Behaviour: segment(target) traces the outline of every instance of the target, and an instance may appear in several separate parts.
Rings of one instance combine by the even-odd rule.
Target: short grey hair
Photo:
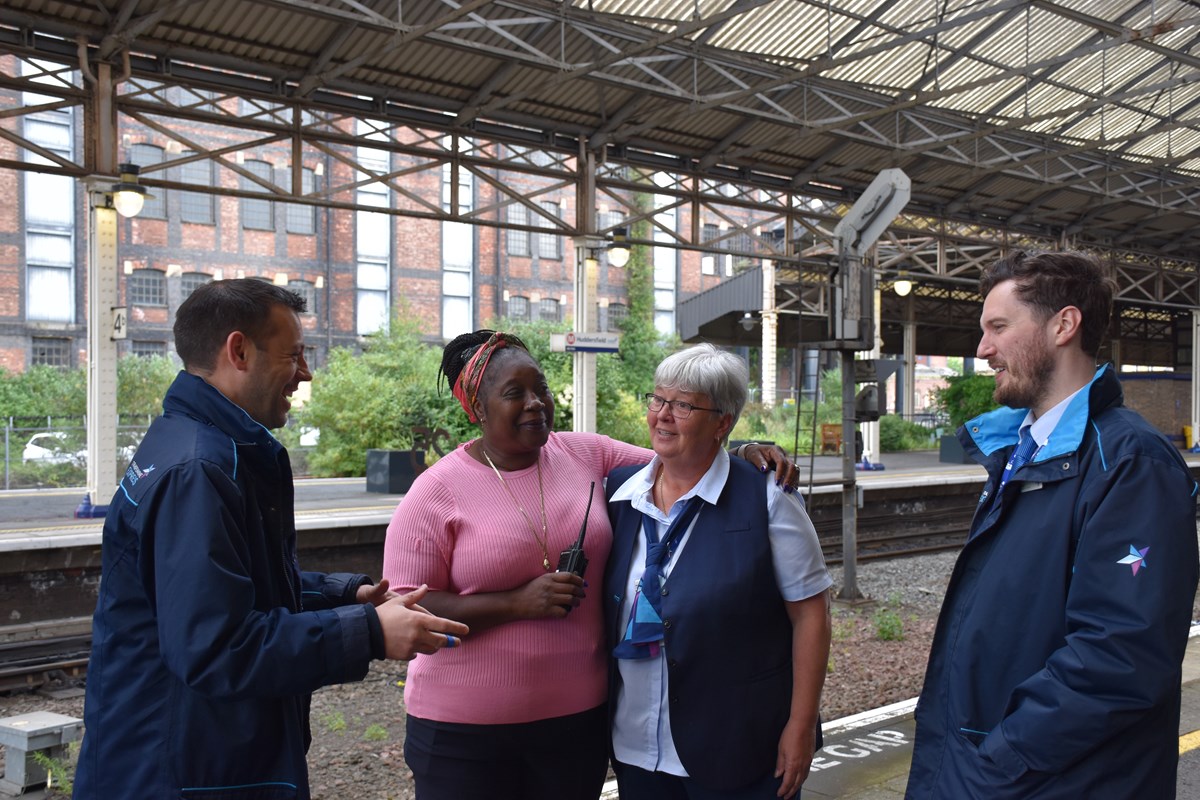
[[[707,395],[716,409],[732,415],[731,431],[736,424],[747,401],[749,377],[748,368],[742,359],[705,342],[673,354],[662,361],[656,369],[654,379],[654,386]]]

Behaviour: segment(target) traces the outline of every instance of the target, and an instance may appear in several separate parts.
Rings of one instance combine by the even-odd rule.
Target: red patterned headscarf
[[[474,411],[474,406],[485,371],[492,356],[496,351],[510,345],[525,349],[517,340],[502,332],[495,332],[489,338],[476,352],[467,363],[459,375],[452,389],[453,395],[457,398],[467,414],[470,422],[476,423],[480,421]]]

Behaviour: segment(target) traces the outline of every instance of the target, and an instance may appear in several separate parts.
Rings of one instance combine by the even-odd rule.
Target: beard
[[[1054,362],[1050,349],[1039,343],[1018,359],[1009,360],[1005,372],[1006,378],[1001,386],[999,382],[992,398],[998,403],[1011,408],[1030,408],[1035,406],[1046,396],[1054,370]]]

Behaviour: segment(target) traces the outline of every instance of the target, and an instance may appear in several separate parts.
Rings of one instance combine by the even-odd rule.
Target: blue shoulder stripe
[[[119,486],[122,492],[125,496],[129,503],[130,503],[136,507],[139,505],[129,494],[124,484],[123,479]]]
[[[1097,446],[1097,452],[1099,453],[1103,470],[1107,472],[1107,461],[1104,454],[1101,432],[1098,426],[1094,420],[1091,420],[1091,424],[1096,434]]]

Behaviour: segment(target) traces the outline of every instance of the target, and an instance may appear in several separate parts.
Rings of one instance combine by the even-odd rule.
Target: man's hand
[[[458,646],[460,638],[469,633],[469,628],[461,623],[432,615],[417,604],[429,590],[423,585],[412,592],[386,600],[376,607],[384,635],[386,658],[396,660],[410,660],[418,654],[432,654],[444,646]]]
[[[377,607],[389,600],[400,596],[389,589],[389,583],[385,578],[377,584],[366,584],[359,586],[356,592],[356,602],[363,604],[369,603]]]

